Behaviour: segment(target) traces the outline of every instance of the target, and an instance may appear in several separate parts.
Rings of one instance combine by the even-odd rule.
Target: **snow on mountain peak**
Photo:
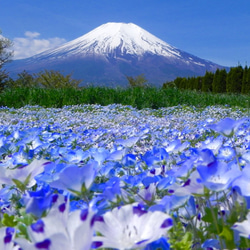
[[[127,54],[132,55],[142,55],[146,53],[155,54],[167,57],[181,57],[179,50],[173,47],[150,33],[138,26],[132,23],[121,23],[109,22],[98,27],[86,34],[57,48],[52,50],[48,54],[48,51],[43,53],[51,56],[56,55],[62,55],[66,56],[73,55],[91,55],[95,54],[106,55],[106,56],[111,55],[115,57],[117,53],[123,55]]]

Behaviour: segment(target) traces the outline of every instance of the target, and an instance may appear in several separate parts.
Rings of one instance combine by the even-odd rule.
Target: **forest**
[[[227,73],[226,69],[218,69],[214,72],[206,72],[204,76],[190,77],[178,77],[173,81],[164,83],[162,87],[174,86],[180,89],[198,90],[203,92],[220,93],[235,93],[248,94],[250,91],[250,67],[246,66],[243,68],[240,64],[236,67],[231,67]]]

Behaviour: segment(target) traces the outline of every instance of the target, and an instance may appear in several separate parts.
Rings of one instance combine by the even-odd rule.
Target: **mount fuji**
[[[136,76],[143,73],[150,84],[156,86],[161,86],[164,82],[172,80],[178,77],[186,77],[191,76],[204,75],[206,71],[214,71],[218,68],[227,68],[211,62],[197,57],[172,46],[138,26],[132,23],[107,23],[98,27],[86,34],[80,37],[54,49],[51,49],[26,59],[16,60],[8,64],[6,68],[12,77],[25,70],[30,73],[38,72],[45,69],[50,70],[58,70],[63,73],[72,73],[73,77],[79,79],[83,79],[83,85],[89,84],[111,86],[126,86],[128,83],[126,76]]]

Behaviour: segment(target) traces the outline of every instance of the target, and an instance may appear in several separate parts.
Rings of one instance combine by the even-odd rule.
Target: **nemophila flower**
[[[0,154],[3,158],[3,155],[5,159],[6,155],[9,155],[15,152],[16,152],[17,148],[16,144],[14,143],[10,143],[4,140],[3,140],[1,144],[3,145],[1,146],[0,147]]]
[[[198,172],[197,171],[193,171],[188,178],[184,181],[180,183],[175,182],[173,185],[168,187],[168,188],[169,193],[176,195],[174,196],[178,196],[182,197],[185,196],[189,196],[193,194],[198,194],[200,195],[204,193],[204,185],[200,180],[200,176]]]
[[[148,151],[141,157],[144,162],[145,160],[146,165],[150,167],[151,167],[158,164],[162,163],[163,161],[167,161],[168,157],[169,159],[169,154],[167,152],[164,148],[160,148],[154,147],[152,150]]]
[[[227,163],[220,161],[217,160],[206,165],[201,165],[197,166],[197,171],[199,172],[201,183],[202,183],[209,189],[215,191],[221,191],[227,189],[232,183],[235,179],[241,175],[241,171],[237,168],[230,168],[230,167]]]
[[[245,219],[244,221],[235,223],[232,228],[234,231],[238,232],[240,236],[244,237],[249,239],[250,237],[250,211],[247,215],[246,221]]]
[[[202,248],[205,249],[213,250],[217,250],[221,249],[219,240],[215,239],[209,239],[207,240],[202,244]]]
[[[120,164],[117,162],[112,162],[108,161],[110,162],[105,162],[99,170],[99,174],[102,176],[104,176],[110,178],[114,176],[117,168],[122,168],[121,164]]]
[[[132,154],[126,154],[123,158],[121,162],[122,162],[122,163],[125,167],[129,167],[135,165],[136,163],[136,155]]]
[[[99,192],[101,197],[105,198],[108,201],[112,201],[110,202],[116,201],[117,197],[121,195],[121,187],[125,185],[121,183],[121,179],[117,177],[111,177],[107,182],[103,183],[101,183],[91,188],[91,190],[96,191],[94,192]]]
[[[143,204],[144,203],[149,203],[153,202],[156,196],[156,185],[154,183],[150,183],[152,184],[148,185],[144,188],[139,190],[139,191],[135,196],[135,200]]]
[[[248,163],[250,163],[250,151],[249,151],[245,153],[241,156],[241,159]]]
[[[240,175],[232,182],[232,187],[241,195],[245,197],[250,197],[250,164],[247,164],[242,170]]]
[[[36,183],[35,176],[43,172],[44,170],[44,165],[47,161],[43,159],[41,160],[34,159],[30,164],[26,165],[16,166],[18,167],[13,166],[13,168],[6,168],[0,167],[0,183],[5,184],[13,185],[14,184],[18,185],[18,183],[21,183],[27,187],[31,187],[35,185]]]
[[[3,227],[1,228],[0,229],[0,249],[5,250],[18,250],[19,248],[19,246],[16,246],[15,242],[14,244],[14,239],[16,232],[17,231],[13,228],[9,227]]]
[[[207,127],[219,133],[220,133],[225,136],[228,137],[232,136],[236,131],[246,120],[245,118],[237,120],[234,120],[230,118],[226,118],[221,120],[216,124],[208,125]]]
[[[5,212],[10,213],[11,213],[11,200],[10,200],[12,196],[13,195],[17,195],[18,191],[15,189],[11,189],[11,187],[6,185],[3,189],[3,186],[0,190],[0,205],[1,211],[7,213]]]
[[[126,154],[128,150],[127,149],[127,148],[123,149],[119,149],[115,150],[112,152],[110,154],[106,159],[106,160],[111,161],[120,161]]]
[[[187,202],[190,196],[189,194],[178,195],[172,194],[173,195],[168,195],[164,196],[161,200],[156,201],[156,204],[151,206],[149,209],[151,211],[163,211],[167,213],[169,213],[173,210],[182,206]],[[169,190],[170,192],[173,190]]]
[[[219,152],[217,156],[218,159],[223,159],[221,160],[229,161],[233,159],[236,155],[235,151],[232,147],[228,146],[224,146],[226,147],[221,147],[219,150]]]
[[[216,160],[216,158],[212,150],[208,149],[204,149],[200,151],[198,151],[199,157],[199,164],[202,165],[208,165],[212,163]]]
[[[12,161],[13,165],[27,165],[28,163],[28,156],[26,152],[24,152],[24,148],[25,147],[21,146],[18,151],[19,152],[15,152],[12,156]]]
[[[115,208],[111,211],[107,212],[103,215],[103,221],[97,221],[94,226],[95,230],[103,236],[95,236],[93,239],[94,242],[98,242],[100,245],[100,247],[112,248],[121,249],[119,250],[128,249],[139,249],[145,247],[146,245],[159,239],[164,235],[166,235],[168,230],[172,227],[173,223],[172,218],[168,215],[162,212],[158,211],[152,212],[144,210],[141,206],[129,204],[121,207]]]
[[[98,162],[99,165],[101,165],[106,159],[109,155],[110,154],[108,150],[104,148],[91,148],[89,151],[90,155],[92,156],[94,160]]]
[[[179,177],[183,177],[187,176],[188,173],[192,170],[195,163],[197,161],[196,157],[190,157],[190,159],[187,159],[180,162],[176,165],[175,166],[171,166],[171,169],[167,171],[166,170],[166,175],[174,177],[174,178]]]
[[[38,249],[61,250],[67,249],[78,250],[88,250],[91,248],[93,232],[93,226],[95,219],[95,217],[92,211],[87,209],[83,210],[76,210],[72,212],[69,212],[69,206],[68,202],[61,199],[62,197],[60,196],[46,217],[43,218],[32,224],[28,228],[28,234],[30,241],[23,239],[19,238],[15,240],[19,245],[23,249]]]
[[[52,193],[48,185],[40,188],[35,191],[28,191],[22,198],[22,200],[24,203],[26,210],[27,213],[31,213],[37,217],[41,217],[44,211],[46,211],[51,206],[52,202]]]
[[[188,147],[190,143],[187,141],[182,144],[180,139],[177,139],[171,142],[167,145],[166,146],[166,150],[169,154],[171,152],[175,153],[180,152],[187,148]]]
[[[185,206],[186,207],[182,207],[178,210],[178,214],[182,217],[189,219],[193,219],[191,218],[197,214],[196,205],[195,201],[194,196],[190,196]]]
[[[76,164],[77,163],[78,163],[85,160],[90,156],[89,152],[85,151],[85,153],[83,150],[79,149],[77,150],[71,150],[67,151],[62,155],[64,160],[67,162]]]
[[[144,249],[145,250],[170,250],[170,245],[165,237],[161,237],[161,238],[147,245]]]
[[[201,142],[201,147],[199,148],[203,149],[207,149],[211,150],[214,154],[218,154],[218,152],[221,147],[223,143],[223,139],[224,140],[222,135],[219,136],[215,138],[213,137],[209,137],[203,142]]]
[[[94,161],[92,161],[92,162],[81,167],[75,166],[69,166],[64,168],[59,174],[55,175],[55,177],[53,181],[49,183],[50,186],[54,188],[61,189],[66,191],[73,192],[74,195],[76,191],[77,193],[81,194],[83,186],[83,184],[86,189],[89,189],[96,175],[96,167],[98,163]]]
[[[160,180],[159,181],[157,185],[157,189],[159,190],[163,190],[172,185],[175,181],[175,177],[171,175],[170,175],[166,177],[165,177]]]
[[[44,143],[40,140],[39,135],[41,134],[42,130],[40,127],[32,127],[34,128],[29,128],[24,131],[22,131],[22,139],[16,144],[19,146],[25,146],[30,148],[31,149],[35,149]]]
[[[115,142],[116,144],[121,145],[125,147],[129,147],[127,148],[134,146],[137,142],[139,139],[139,137],[131,137],[127,139],[117,139]]]

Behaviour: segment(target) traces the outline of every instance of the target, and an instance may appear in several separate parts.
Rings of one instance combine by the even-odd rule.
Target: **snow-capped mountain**
[[[36,56],[33,58],[40,58],[47,55],[57,58],[59,56],[83,56],[96,54],[97,55],[102,55],[114,57],[117,55],[130,55],[141,56],[146,53],[170,57],[180,57],[180,52],[176,49],[138,26],[132,23],[124,24],[126,23],[106,23],[93,30],[85,35],[82,36],[57,48],[50,51],[47,51]]]
[[[186,76],[203,75],[206,71],[214,71],[218,68],[225,68],[221,66],[206,60],[202,59],[180,50],[170,45],[138,26],[132,23],[107,23],[100,26],[86,34],[57,48],[46,51],[29,58],[20,60],[13,61],[7,68],[11,74],[18,73],[24,70],[32,73],[47,69],[59,70],[66,73],[73,73],[74,77],[84,80],[84,84],[89,83],[105,85],[122,85],[127,84],[126,75],[133,76],[144,74],[151,84],[160,86],[165,82],[173,79],[179,76]]]

